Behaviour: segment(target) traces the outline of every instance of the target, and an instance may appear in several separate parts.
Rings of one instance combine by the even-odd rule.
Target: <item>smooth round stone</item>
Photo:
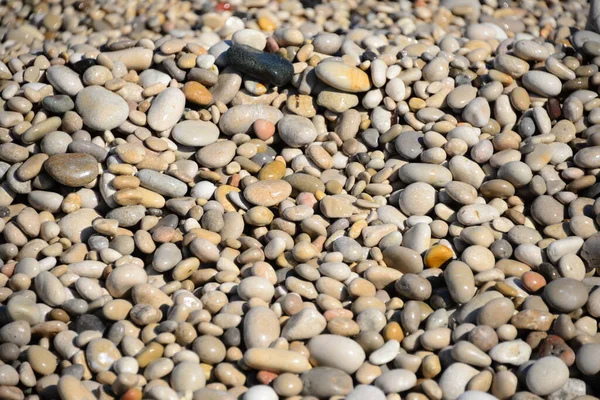
[[[183,114],[185,106],[185,96],[181,90],[177,88],[167,88],[158,94],[152,102],[152,104],[147,114],[147,123],[153,130],[161,132],[173,127],[179,120]]]
[[[250,388],[244,395],[243,400],[276,400],[279,398],[276,392],[270,386],[264,385],[257,385]]]
[[[396,393],[403,392],[412,388],[417,384],[417,376],[412,372],[406,369],[392,369],[379,376],[375,381],[375,386],[382,390],[385,393]]]
[[[319,398],[329,398],[335,396],[343,396],[351,392],[353,388],[353,382],[351,376],[339,369],[327,367],[316,367],[300,375],[303,386],[302,393],[306,396],[313,396]]]
[[[439,165],[420,163],[410,163],[400,167],[398,174],[401,180],[407,183],[424,182],[438,188],[444,187],[452,181],[452,173],[446,168]]]
[[[477,94],[477,88],[470,85],[460,85],[452,90],[448,95],[446,99],[448,106],[452,108],[457,110],[461,110],[475,98]]]
[[[470,185],[466,183],[457,181],[449,181],[445,186],[445,190],[448,195],[454,200],[459,203],[467,205],[475,203],[477,198],[478,194],[476,189]]]
[[[262,82],[266,82],[278,86],[282,86],[288,83],[291,79],[294,73],[294,68],[290,62],[277,54],[264,52],[244,44],[233,44],[227,51],[227,58],[230,64],[234,66],[239,70],[257,79]]]
[[[12,343],[20,347],[28,344],[31,338],[31,331],[30,324],[25,320],[17,320],[4,325],[0,330],[0,341],[3,343]]]
[[[580,167],[585,168],[596,168],[600,167],[600,146],[592,146],[590,147],[586,147],[581,149],[575,154],[574,159],[575,164]]]
[[[205,373],[201,366],[197,362],[185,361],[176,365],[170,376],[170,384],[173,389],[178,392],[186,392],[188,391],[193,392],[204,387],[206,383],[206,378]]]
[[[585,241],[580,254],[582,258],[590,268],[596,268],[600,266],[600,233],[596,233],[592,235]]]
[[[47,110],[53,113],[62,114],[73,109],[75,105],[72,99],[67,95],[58,95],[54,96],[47,96],[43,98],[42,102],[42,106]]]
[[[292,187],[288,182],[281,180],[264,180],[253,183],[244,189],[244,198],[251,203],[260,206],[264,206],[268,207],[276,205],[280,203],[284,200],[289,197],[292,191]]]
[[[208,168],[220,168],[225,166],[231,162],[235,155],[237,147],[234,142],[228,140],[225,140],[210,144],[202,148],[196,153],[195,157],[199,164]]]
[[[235,44],[241,44],[246,45],[258,50],[263,50],[266,45],[266,39],[265,35],[261,32],[253,29],[242,29],[234,33],[232,37],[232,42]]]
[[[48,350],[42,347],[37,345],[33,345],[28,348],[26,353],[27,357],[27,360],[35,372],[41,375],[48,375],[53,373],[56,369],[58,362],[57,357]]]
[[[371,86],[369,76],[363,71],[356,67],[350,66],[340,62],[321,62],[315,69],[315,73],[319,79],[330,86],[343,91],[354,93],[364,92],[370,89]]]
[[[543,296],[546,303],[552,308],[561,312],[569,313],[583,306],[588,301],[588,287],[583,283],[571,278],[561,278],[552,281],[545,286]]]
[[[416,182],[410,184],[401,191],[399,198],[399,206],[403,213],[409,216],[416,215],[421,216],[426,215],[434,208],[436,201],[436,192],[433,186],[427,183],[421,182]]]
[[[388,267],[395,269],[403,273],[420,273],[423,269],[423,260],[419,253],[409,248],[401,246],[391,246],[384,249],[383,256],[384,261]]]
[[[530,71],[524,74],[522,78],[522,83],[526,88],[534,93],[544,97],[554,97],[559,95],[562,89],[562,84],[559,78],[554,75],[547,72],[535,70],[537,71]]]
[[[532,350],[530,346],[525,342],[519,339],[520,340],[515,340],[503,342],[496,345],[488,352],[489,356],[496,362],[504,364],[511,364],[517,366],[524,364],[529,360]]]
[[[74,376],[68,375],[63,375],[58,382],[57,389],[61,399],[66,400],[95,400],[96,398],[88,388],[78,379]]]
[[[86,185],[91,182],[97,177],[99,172],[98,167],[98,163],[95,158],[88,154],[74,153],[67,153],[63,154],[57,154],[50,157],[44,164],[44,168],[53,179],[66,186],[75,187],[80,187]]]
[[[172,78],[167,74],[163,72],[159,71],[155,69],[147,69],[139,74],[139,79],[138,84],[145,88],[158,83],[168,86]]]
[[[281,337],[282,337],[291,342],[293,341],[309,339],[316,336],[325,330],[327,323],[326,319],[316,310],[309,308],[307,308],[295,314],[289,319],[287,321],[281,333]]]
[[[59,92],[71,96],[75,96],[83,89],[83,85],[79,76],[76,72],[65,66],[61,65],[51,65],[46,71],[46,77],[49,83]]]
[[[245,314],[244,321],[243,337],[246,348],[252,348],[256,347],[261,348],[268,348],[273,342],[279,338],[280,332],[280,326],[279,321],[275,313],[267,307],[261,306],[250,308],[250,310]]]
[[[439,380],[439,386],[442,391],[444,399],[456,399],[460,395],[465,392],[468,382],[480,372],[476,369],[463,363],[459,363],[455,362],[444,370]]]
[[[365,359],[365,353],[361,346],[353,340],[342,336],[326,334],[317,336],[313,338],[309,341],[307,346],[310,353],[310,357],[315,366],[331,367],[339,369],[349,374],[354,374],[363,363]]]
[[[258,120],[265,120],[275,124],[281,119],[283,118],[283,113],[278,109],[274,107],[261,104],[244,104],[242,105],[237,105],[230,108],[224,113],[219,121],[219,126],[222,133],[229,136],[232,136],[238,133],[250,133],[253,125]]]
[[[476,288],[475,287],[474,277],[472,272],[468,265],[459,261],[452,261],[446,268],[444,272],[444,278],[451,296],[457,303],[462,304],[467,302],[474,296]]]
[[[486,125],[490,119],[491,113],[490,107],[488,101],[482,97],[478,97],[469,102],[469,103],[463,110],[462,116],[464,120],[468,122],[472,125],[476,127],[482,127]]]
[[[466,391],[457,398],[457,400],[497,400],[497,397],[485,392],[473,390],[470,390]]]
[[[527,386],[532,393],[541,396],[546,396],[558,390],[565,385],[569,377],[569,369],[559,357],[549,356],[540,359],[533,363],[527,370],[526,380]]]
[[[182,256],[181,252],[177,246],[173,243],[164,243],[156,249],[152,262],[153,269],[159,272],[164,272],[168,271],[172,269],[182,260]]]
[[[37,275],[35,279],[35,286],[36,292],[43,302],[52,307],[56,307],[62,305],[66,299],[65,288],[58,278],[50,272],[44,271]]]
[[[99,338],[91,341],[87,346],[85,352],[88,365],[91,370],[96,373],[110,370],[114,362],[121,358],[121,355],[119,351],[113,343],[107,339]]]
[[[594,375],[600,372],[600,344],[592,343],[587,343],[582,346],[577,352],[575,360],[578,369],[585,375]]]
[[[410,131],[400,133],[394,142],[395,149],[397,150],[400,155],[409,160],[414,160],[420,156],[424,149],[424,143],[423,145],[424,135],[420,132]]]
[[[287,115],[277,122],[277,126],[280,138],[290,147],[301,147],[314,142],[317,136],[317,131],[312,121],[305,117],[297,115]]]
[[[122,124],[127,120],[129,113],[129,108],[127,102],[120,96],[100,86],[90,86],[80,91],[75,100],[76,110],[83,120],[83,123],[90,128],[99,131],[111,130],[116,128]]]
[[[374,386],[368,385],[359,385],[354,388],[355,389],[344,398],[347,400],[362,400],[366,399],[373,400],[385,400],[386,398],[385,393],[380,389]]]
[[[171,132],[173,139],[178,143],[186,146],[195,147],[202,147],[216,142],[220,134],[218,127],[213,123],[209,121],[193,120],[186,120],[188,121],[183,121],[174,126],[173,130]]]
[[[564,218],[564,205],[562,204],[552,197],[547,195],[543,195],[537,197],[533,202],[531,206],[531,214],[534,220],[540,224],[546,226],[561,223]]]

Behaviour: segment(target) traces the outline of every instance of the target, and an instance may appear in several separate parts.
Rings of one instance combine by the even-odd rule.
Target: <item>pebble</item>
[[[179,120],[183,113],[185,105],[185,96],[182,91],[176,88],[168,88],[158,94],[152,103],[151,107],[148,111],[147,120],[148,125],[155,131],[164,131],[174,126]]]
[[[75,100],[75,106],[85,125],[94,130],[101,131],[111,130],[120,126],[127,120],[129,113],[129,108],[126,101],[120,96],[100,86],[89,86],[79,91]]]
[[[172,129],[172,136],[175,141],[185,146],[196,147],[202,147],[216,142],[219,136],[219,130],[217,126],[211,122],[207,121],[193,120],[178,122]]]
[[[285,59],[275,54],[263,52],[245,44],[238,44],[236,43],[227,50],[227,60],[234,66],[241,71],[259,80],[279,86],[283,86],[290,81],[294,73],[293,65]]]
[[[538,1],[510,4],[464,0],[339,3],[251,0],[190,5],[184,2],[85,4],[81,6],[59,1],[34,6],[13,1],[1,6],[4,24],[0,70],[0,300],[4,307],[0,331],[0,398],[114,399],[401,399],[572,399],[594,393],[594,378],[600,370],[596,340],[600,310],[597,287],[600,252],[596,175],[600,162],[597,58],[600,54],[597,1],[549,5]]]
[[[53,155],[44,162],[44,169],[54,180],[63,185],[71,187],[81,187],[86,185],[93,181],[98,175],[98,164],[95,158],[87,154],[72,153]]]

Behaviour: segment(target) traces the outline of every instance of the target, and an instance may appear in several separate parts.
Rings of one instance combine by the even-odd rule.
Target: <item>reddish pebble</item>
[[[132,388],[128,390],[120,397],[120,400],[141,400],[142,398],[142,393],[139,389],[135,388]]]
[[[568,344],[560,337],[556,335],[550,335],[544,340],[543,340],[539,347],[539,354],[538,352],[540,358],[548,356],[555,356],[559,358],[568,366],[572,366],[575,361],[575,353]]]
[[[225,11],[231,9],[231,4],[227,3],[218,3],[215,7],[215,11]]]
[[[275,125],[269,121],[261,119],[257,119],[253,125],[254,131],[257,137],[262,140],[267,140],[273,136],[275,132]]]
[[[257,374],[257,379],[261,384],[268,385],[274,380],[278,377],[278,374],[273,373],[273,372],[261,370]]]
[[[529,272],[524,273],[521,278],[524,288],[530,292],[535,293],[546,285],[546,281],[544,277],[540,274],[536,272],[532,271],[527,271]]]

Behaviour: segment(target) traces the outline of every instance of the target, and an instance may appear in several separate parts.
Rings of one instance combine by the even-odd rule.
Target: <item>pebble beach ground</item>
[[[11,0],[0,3],[0,400],[181,400],[458,400],[593,400],[600,394],[600,181],[600,1],[472,0],[328,1],[304,0],[165,1]]]

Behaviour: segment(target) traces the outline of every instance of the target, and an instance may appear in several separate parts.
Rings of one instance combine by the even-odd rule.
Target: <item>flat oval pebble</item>
[[[159,94],[154,100],[148,112],[147,121],[148,125],[155,131],[164,131],[174,126],[180,119],[185,106],[185,97],[181,90],[174,88],[167,88]]]
[[[74,153],[69,153],[65,154],[59,154],[51,156],[44,164],[44,168],[49,175],[58,182],[63,185],[71,187],[81,187],[93,181],[98,175],[98,164],[95,158],[88,154]]]
[[[370,84],[368,75],[363,71],[355,67],[352,67],[342,63],[334,62],[325,62],[318,65],[315,71],[319,79],[325,83],[337,89],[352,93],[364,92],[370,89]]]
[[[217,126],[211,122],[207,121],[193,120],[181,121],[173,127],[171,134],[173,138],[176,142],[186,146],[197,147],[202,147],[216,142],[219,136],[219,130]]]
[[[227,51],[227,58],[230,63],[241,71],[263,82],[270,83],[274,85],[283,86],[291,79],[294,72],[292,64],[281,56],[270,53],[266,53],[244,44],[233,44]]]
[[[75,100],[75,106],[85,125],[92,129],[100,131],[111,130],[118,127],[127,120],[129,113],[129,108],[126,101],[120,96],[100,86],[88,86],[79,92]]]
[[[272,206],[278,204],[285,199],[291,194],[292,188],[288,182],[281,180],[265,180],[263,181],[256,182],[244,189],[244,198],[253,204],[261,206]]]

